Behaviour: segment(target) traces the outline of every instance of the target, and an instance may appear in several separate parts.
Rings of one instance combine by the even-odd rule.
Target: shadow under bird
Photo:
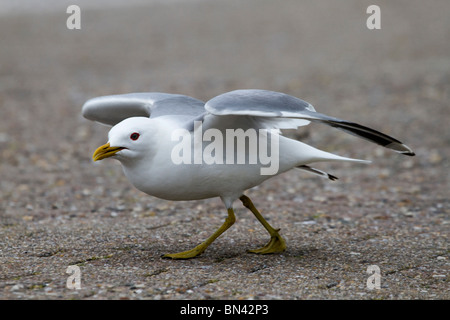
[[[209,237],[202,243],[188,251],[163,255],[164,258],[187,259],[200,255],[209,245],[235,222],[233,204],[238,198],[250,210],[269,233],[270,239],[264,247],[249,252],[263,254],[282,252],[286,249],[286,243],[281,234],[266,221],[244,192],[271,177],[292,169],[299,169],[334,180],[335,176],[309,166],[312,162],[331,161],[346,161],[367,163],[367,161],[343,157],[319,150],[299,141],[282,136],[280,129],[291,129],[306,125],[312,121],[329,125],[405,155],[415,156],[410,148],[394,138],[366,126],[317,113],[312,105],[300,99],[283,93],[264,90],[238,90],[222,94],[205,102],[184,95],[163,93],[134,93],[97,97],[89,100],[83,105],[82,114],[86,118],[112,127],[108,134],[109,142],[98,148],[93,155],[94,161],[112,157],[120,161],[126,176],[135,187],[145,193],[166,200],[194,200],[220,197],[229,213],[225,222]],[[272,151],[271,157],[276,156],[277,170],[272,174],[260,174],[266,164],[261,161],[249,162],[262,147]],[[220,136],[225,137],[231,132],[241,132],[249,143],[238,145],[224,151],[219,148]],[[193,162],[176,163],[174,155],[188,160],[195,158]],[[200,156],[209,155],[210,159],[195,159],[200,150]],[[250,130],[255,130],[257,140],[251,140]],[[203,135],[198,135],[198,127],[202,128]],[[246,159],[241,164],[237,159]],[[227,140],[226,147],[232,142]]]

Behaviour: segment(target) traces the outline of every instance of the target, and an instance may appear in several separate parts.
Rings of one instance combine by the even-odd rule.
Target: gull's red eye
[[[136,140],[139,138],[140,134],[135,132],[130,135],[130,139],[135,141]]]

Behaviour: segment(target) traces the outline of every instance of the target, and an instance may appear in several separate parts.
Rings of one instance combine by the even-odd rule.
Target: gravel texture
[[[166,5],[158,1],[150,5],[91,8],[82,6],[82,30],[67,30],[64,1],[49,11],[19,11],[0,16],[0,299],[449,299],[449,180],[450,22],[448,1],[377,1],[382,11],[381,30],[366,29],[368,1],[281,2],[252,0],[248,1],[176,1]],[[158,91],[187,94],[205,100],[221,93],[240,88],[259,88],[285,92],[311,102],[319,112],[368,125],[398,138],[416,151],[416,157],[405,157],[326,126],[314,124],[295,133],[307,143],[338,154],[373,160],[371,165],[322,163],[315,166],[340,177],[335,183],[297,170],[272,178],[247,193],[273,227],[279,227],[289,246],[283,254],[262,256],[246,253],[247,249],[262,246],[269,237],[249,211],[236,202],[237,223],[196,259],[184,261],[161,260],[160,255],[192,248],[214,232],[227,215],[219,199],[188,202],[171,202],[150,197],[134,189],[123,175],[119,163],[110,159],[94,164],[90,158],[96,147],[106,142],[108,128],[81,118],[81,105],[93,96],[140,91]],[[81,290],[66,288],[67,268],[72,265],[80,267]],[[367,284],[369,265],[379,266],[381,288],[369,290]]]

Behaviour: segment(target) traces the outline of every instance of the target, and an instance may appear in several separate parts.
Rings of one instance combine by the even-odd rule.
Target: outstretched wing
[[[127,118],[134,117],[151,117],[153,118],[165,115],[171,115],[184,116],[193,118],[204,113],[204,102],[185,95],[172,94],[154,92],[150,93],[134,93],[96,97],[89,100],[82,106],[82,115],[88,119],[112,126]]]
[[[394,138],[373,129],[363,126],[359,124],[332,117],[316,112],[313,106],[307,102],[292,96],[282,93],[263,90],[236,90],[218,96],[208,101],[205,105],[205,109],[210,113],[217,116],[230,115],[244,115],[248,116],[280,119],[287,118],[300,119],[324,123],[341,130],[343,130],[351,134],[406,155],[413,156],[414,152],[410,148]]]

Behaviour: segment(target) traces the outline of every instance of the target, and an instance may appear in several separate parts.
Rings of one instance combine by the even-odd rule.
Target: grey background
[[[449,143],[450,22],[448,1],[282,1],[197,1],[136,1],[126,6],[121,2],[80,2],[82,30],[66,29],[66,9],[70,2],[52,1],[40,6],[32,1],[1,1],[0,25],[0,299],[448,299]],[[343,164],[320,164],[316,166],[341,178],[334,183],[297,170],[275,177],[247,193],[272,225],[280,228],[289,248],[283,254],[264,256],[248,254],[245,250],[264,245],[268,236],[248,210],[236,203],[237,223],[196,259],[185,261],[162,260],[161,254],[190,249],[211,234],[226,218],[226,211],[218,199],[188,202],[169,202],[150,197],[134,189],[125,178],[118,163],[112,160],[92,163],[91,156],[96,147],[106,142],[108,128],[85,120],[79,113],[85,100],[100,95],[144,91],[180,93],[207,100],[223,92],[244,87],[282,91],[312,103],[319,112],[364,124],[392,135],[413,148],[417,157],[404,157],[328,127],[314,124],[295,133],[310,145],[342,155],[373,160],[371,165]],[[366,8],[373,3],[381,7],[381,30],[366,29]],[[376,264],[381,269],[381,290],[367,290],[367,266]],[[81,290],[66,289],[67,266],[78,265],[81,271]]]

